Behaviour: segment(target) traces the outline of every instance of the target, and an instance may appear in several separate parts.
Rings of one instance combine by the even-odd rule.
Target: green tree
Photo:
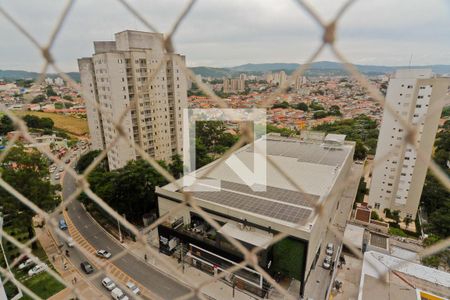
[[[288,137],[291,136],[297,135],[298,133],[297,131],[287,128],[280,128],[274,125],[268,124],[266,127],[266,133],[272,133],[270,132],[278,133],[282,136]]]
[[[400,210],[396,210],[392,211],[392,219],[398,224],[400,221]]]
[[[26,123],[28,127],[32,128],[43,129],[52,129],[54,125],[54,123],[52,119],[46,117],[42,118],[32,115],[25,115],[23,118],[23,119]]]
[[[172,158],[172,160],[170,164],[169,165],[169,170],[172,175],[176,178],[180,178],[183,174],[184,171],[183,166],[183,162],[179,154],[175,154]]]
[[[328,113],[324,111],[315,111],[313,114],[313,118],[315,119],[319,119],[324,118],[328,116]]]
[[[6,135],[8,132],[16,130],[15,129],[12,121],[7,115],[3,115],[0,120],[0,135]]]
[[[374,209],[371,213],[371,219],[378,221],[380,220],[380,218],[378,214]]]
[[[22,195],[44,210],[50,212],[60,201],[59,197],[55,194],[57,187],[52,185],[45,177],[49,175],[47,161],[38,150],[25,150],[22,145],[18,144],[12,148],[1,165],[0,170],[2,178]],[[0,188],[0,197],[3,208],[5,214],[12,216],[19,216],[24,223],[31,225],[31,218],[35,213],[15,197],[1,187]]]
[[[356,141],[354,156],[354,159],[359,160],[364,160],[367,155],[367,150],[363,143],[362,142],[358,140],[359,141]]]
[[[365,196],[368,192],[367,185],[365,181],[364,182],[364,177],[361,177],[359,183],[356,198],[356,202],[359,203],[363,202],[364,198],[364,194]]]
[[[285,101],[284,101],[280,103],[276,103],[272,106],[273,110],[275,108],[281,108],[286,109],[290,107],[289,103]]]
[[[307,104],[303,102],[299,102],[301,103],[296,104],[295,108],[299,110],[301,110],[307,112],[309,109]]]
[[[319,111],[324,110],[326,109],[320,104],[316,102],[312,102],[309,106],[311,110],[315,111]]]
[[[56,96],[57,96],[57,94],[53,89],[51,86],[47,86],[46,89],[46,93],[47,97]]]
[[[36,98],[35,96],[31,102],[32,103],[40,103],[46,101],[46,99],[47,99],[45,95],[41,94],[39,95],[36,96]]]
[[[336,105],[332,105],[329,110],[328,114],[331,115],[337,116],[341,116],[343,114],[340,111],[340,107]]]
[[[92,150],[82,155],[78,161],[75,168],[78,173],[83,173],[88,166],[94,161],[96,157],[100,155],[101,151],[102,150]],[[107,157],[106,157],[97,165],[96,169],[104,172],[108,170],[108,164]]]
[[[407,216],[409,217],[405,217],[403,220],[406,226],[407,229],[410,223],[411,225],[412,220],[413,221],[411,217]]]
[[[129,162],[125,167],[112,171],[106,171],[99,169],[94,170],[89,176],[88,179],[92,190],[110,206],[120,214],[125,214],[127,219],[135,223],[141,223],[142,215],[150,212],[156,208],[156,202],[155,187],[164,185],[168,182],[147,162],[141,159]],[[88,204],[93,203],[85,197],[83,201]],[[158,162],[163,167],[167,169],[165,162]]]

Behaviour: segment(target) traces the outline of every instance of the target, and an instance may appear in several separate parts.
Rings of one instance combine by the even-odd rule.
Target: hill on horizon
[[[255,75],[261,75],[267,72],[284,71],[288,74],[290,74],[301,65],[297,63],[263,63],[257,64],[249,63],[232,67],[210,67],[206,66],[190,67],[193,72],[204,77],[213,77],[217,78],[235,76],[241,73],[245,73]],[[413,66],[393,66],[371,65],[363,65],[355,64],[355,67],[362,73],[368,75],[380,75],[393,72],[397,69],[402,68],[431,68],[435,74],[450,74],[450,65],[437,64],[433,65]],[[310,67],[306,72],[305,76],[321,76],[348,75],[343,64],[338,62],[325,61],[313,62]],[[35,79],[39,77],[39,73],[20,70],[0,70],[0,79],[13,80],[30,78]],[[80,78],[79,72],[68,72],[67,74],[76,81],[79,82]],[[53,78],[59,77],[58,75],[50,72],[47,76]]]

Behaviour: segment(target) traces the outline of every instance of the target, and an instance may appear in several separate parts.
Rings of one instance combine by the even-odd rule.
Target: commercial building
[[[355,142],[347,142],[344,135],[324,134],[299,137],[282,137],[278,135],[270,134],[255,141],[255,146],[262,147],[265,143],[268,157],[279,166],[290,179],[281,174],[279,170],[268,162],[266,172],[267,178],[266,191],[253,191],[230,166],[223,163],[217,166],[215,161],[190,175],[199,178],[208,173],[206,178],[220,180],[220,189],[205,191],[193,191],[192,195],[203,210],[222,227],[217,231],[194,210],[188,206],[172,211],[184,198],[182,191],[173,183],[157,189],[159,216],[169,214],[167,221],[158,227],[161,252],[170,255],[181,255],[183,262],[191,264],[211,274],[217,274],[241,261],[244,257],[225,237],[232,237],[241,242],[248,250],[258,246],[262,249],[258,254],[259,265],[273,276],[283,276],[296,279],[301,282],[301,295],[311,269],[315,268],[320,253],[325,247],[325,236],[328,224],[333,221],[349,171],[353,162]],[[234,274],[227,274],[226,279],[237,286],[263,297],[267,289],[267,284],[260,274],[248,266]],[[250,168],[253,162],[254,144],[249,144],[236,151],[233,155]],[[313,216],[315,204],[326,196],[328,197],[321,217]],[[279,232],[287,233],[289,236],[273,245],[269,245],[272,238]],[[295,188],[292,182],[301,187],[302,192]],[[183,178],[177,181],[180,186],[184,183]]]
[[[375,161],[379,161],[374,168],[369,197],[369,205],[382,213],[386,208],[392,211],[399,210],[401,217],[415,219],[436,133],[444,99],[450,85],[450,78],[442,78],[434,77],[429,69],[403,69],[397,71],[389,82],[386,98],[386,103],[395,109],[395,114],[388,110],[384,110],[377,147]],[[398,116],[402,118],[409,124],[415,127],[417,133],[415,140],[424,160],[419,159],[413,146],[407,143],[407,131]]]
[[[359,287],[358,300],[376,300],[380,299],[403,300],[445,300],[450,294],[450,274],[439,270],[421,265],[420,264],[375,251],[367,251],[364,255],[364,259],[361,274],[361,278]],[[386,277],[380,276],[387,273]]]
[[[182,152],[182,122],[183,108],[187,107],[187,83],[183,68],[185,64],[185,57],[177,54],[166,54],[162,44],[163,35],[159,33],[132,31],[128,30],[115,34],[115,41],[98,41],[93,43],[95,52],[91,57],[78,59],[78,63],[81,77],[81,87],[86,103],[88,122],[93,149],[103,149],[112,143],[118,133],[114,125],[121,120],[122,130],[126,137],[118,140],[108,153],[109,168],[114,169],[122,167],[129,161],[140,156],[130,144],[137,144],[146,152],[155,159],[169,161],[174,154]]]

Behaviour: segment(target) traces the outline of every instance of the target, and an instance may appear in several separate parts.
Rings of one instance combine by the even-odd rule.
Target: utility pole
[[[121,230],[120,226],[120,222],[118,218],[117,220],[118,227],[119,237],[119,241],[122,243],[123,242]]]
[[[180,254],[180,258],[182,266],[182,271],[184,274],[184,262],[183,247],[183,243],[181,242]]]

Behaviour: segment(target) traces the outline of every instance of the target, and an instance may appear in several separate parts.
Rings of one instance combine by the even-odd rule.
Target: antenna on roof
[[[413,59],[413,55],[412,52],[410,57],[409,64],[409,69],[411,69],[412,59]]]

